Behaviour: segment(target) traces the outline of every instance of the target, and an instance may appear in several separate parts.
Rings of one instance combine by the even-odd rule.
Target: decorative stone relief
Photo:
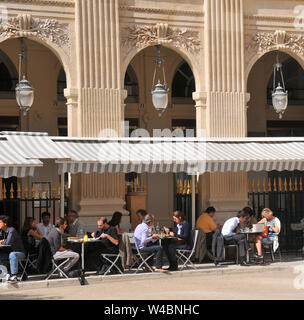
[[[263,54],[269,51],[274,50],[278,50],[282,48],[288,49],[298,55],[304,56],[304,35],[302,34],[289,33],[285,31],[278,30],[273,33],[261,32],[256,32],[255,34],[247,36],[245,40],[246,58],[247,64],[255,54]]]
[[[6,21],[0,20],[0,37],[6,39],[10,38],[27,37],[36,37],[42,40],[46,41],[50,41],[57,46],[61,48],[70,56],[70,48],[71,44],[70,35],[69,24],[61,24],[55,19],[44,19],[34,18],[29,14],[20,14],[16,17],[10,18]]]
[[[186,50],[192,54],[196,54],[200,51],[201,47],[201,43],[198,31],[195,31],[187,29],[176,28],[168,26],[168,24],[159,23],[153,26],[142,26],[138,25],[126,27],[122,30],[122,43],[128,54],[135,46],[138,48],[142,48],[146,47],[150,45],[163,44],[171,43],[174,46]]]

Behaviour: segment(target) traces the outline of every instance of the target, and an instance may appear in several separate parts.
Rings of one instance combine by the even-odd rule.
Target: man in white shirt
[[[137,242],[138,247],[141,252],[149,254],[154,253],[156,257],[156,261],[154,271],[157,272],[168,272],[162,268],[162,261],[163,247],[159,245],[154,244],[151,242],[155,239],[159,239],[157,234],[149,235],[149,228],[151,228],[153,224],[153,219],[152,215],[148,214],[144,217],[144,218],[142,223],[138,225],[137,226],[134,232],[135,241]],[[148,261],[149,265],[151,264]]]
[[[245,256],[246,258],[246,253],[249,248],[248,242],[245,234],[241,234],[239,229],[238,226],[240,222],[244,222],[248,220],[249,216],[249,214],[242,210],[238,212],[237,216],[229,219],[224,223],[221,233],[223,234],[225,244],[235,244],[235,243],[239,246],[240,252],[240,265],[244,266],[248,266],[249,265],[246,261]]]
[[[38,227],[41,232],[43,236],[43,237],[47,238],[48,235],[51,230],[54,226],[51,222],[50,224],[50,213],[48,212],[43,212],[41,215],[42,222],[38,224]]]

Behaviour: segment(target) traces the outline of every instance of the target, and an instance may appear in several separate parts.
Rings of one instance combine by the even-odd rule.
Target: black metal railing
[[[298,243],[299,239],[296,232],[291,228],[291,224],[295,224],[300,222],[300,220],[304,218],[304,194],[302,177],[291,177],[282,179],[279,175],[275,177],[269,177],[267,183],[265,178],[261,184],[259,179],[253,180],[249,183],[248,193],[249,197],[249,204],[256,213],[258,220],[261,219],[261,211],[266,207],[270,208],[281,223],[281,229],[279,237],[281,250],[284,252],[296,252],[302,245],[302,243]]]

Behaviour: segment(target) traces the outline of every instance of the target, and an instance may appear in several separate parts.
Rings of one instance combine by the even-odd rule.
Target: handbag
[[[262,233],[262,237],[265,238],[269,237],[268,236],[268,234],[269,226],[265,225],[264,225],[264,229]]]

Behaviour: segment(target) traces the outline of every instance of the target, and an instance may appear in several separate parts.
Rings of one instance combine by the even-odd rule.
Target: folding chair
[[[26,270],[27,270],[28,267],[32,267],[33,269],[37,270],[37,268],[35,264],[38,258],[38,255],[34,253],[35,254],[32,254],[28,253],[25,259],[22,259],[18,260],[19,265],[22,270],[22,273],[20,279],[22,280],[20,281],[25,280],[28,278],[28,274]]]
[[[238,264],[239,260],[239,249],[237,244],[226,244],[228,245],[224,245],[224,252],[223,250],[224,258],[224,262],[226,258],[226,249],[229,248],[235,248],[235,263]]]
[[[150,253],[141,252],[140,249],[139,249],[135,238],[134,235],[129,235],[130,242],[132,246],[132,250],[134,255],[135,260],[131,267],[129,268],[131,269],[137,266],[137,268],[135,272],[136,273],[141,269],[144,271],[150,270],[149,271],[153,272],[153,271],[152,267],[146,262],[150,259],[153,258],[154,254],[154,253],[148,254]]]
[[[192,230],[191,233],[191,237],[192,249],[177,249],[176,251],[178,262],[180,261],[184,264],[181,266],[181,270],[182,270],[188,265],[189,265],[195,269],[196,269],[195,265],[192,263],[191,259],[193,255],[194,255],[198,237],[199,230]]]
[[[52,257],[52,270],[50,271],[45,279],[46,280],[48,280],[57,270],[60,276],[61,275],[66,278],[69,278],[66,274],[62,269],[62,267],[71,259],[69,258],[64,258],[56,260]]]
[[[273,243],[268,243],[270,244],[264,244],[262,245],[263,253],[263,263],[265,263],[265,257],[266,253],[269,253],[271,257],[272,262],[275,262],[275,253],[273,249]],[[280,246],[279,246],[276,251],[278,253],[279,257],[279,261],[282,262],[281,255]]]
[[[270,253],[272,261],[273,263],[275,260],[274,253],[275,253],[273,249],[274,245],[274,242],[270,242],[265,244],[263,242],[262,247],[262,248],[264,252],[263,257],[263,263],[265,263],[265,254],[268,252]],[[275,222],[277,225],[279,229],[279,231],[275,239],[277,242],[278,246],[276,252],[278,252],[279,256],[280,263],[282,261],[281,258],[281,253],[279,243],[279,236],[281,228],[281,224],[280,220],[276,217],[275,218]],[[268,248],[268,251],[267,250]]]
[[[104,274],[105,275],[107,275],[111,270],[114,266],[120,273],[120,274],[124,274],[123,273],[120,268],[117,264],[118,263],[121,256],[120,257],[120,253],[116,254],[111,254],[107,253],[105,254],[101,254],[102,258],[109,262],[110,264],[109,268],[107,270]]]

